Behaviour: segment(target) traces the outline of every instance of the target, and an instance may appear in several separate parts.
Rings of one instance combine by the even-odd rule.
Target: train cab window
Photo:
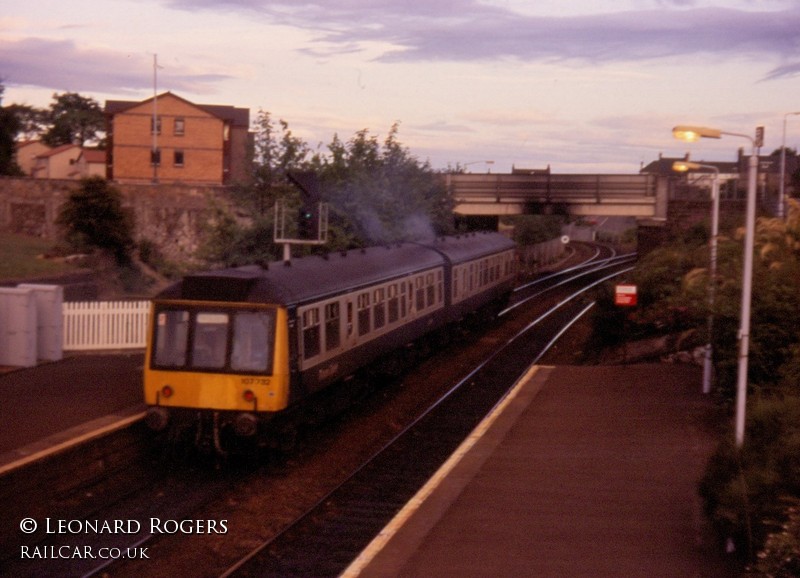
[[[393,284],[388,287],[388,322],[391,324],[397,322],[400,316],[398,289],[397,285]]]
[[[321,348],[320,323],[319,308],[306,309],[302,314],[302,325],[303,355],[304,359],[309,359],[319,355]]]
[[[231,370],[238,371],[267,372],[272,354],[272,316],[266,312],[248,312],[235,313],[234,321],[233,345],[231,356]]]
[[[386,323],[385,291],[385,288],[379,288],[374,291],[373,319],[374,327],[376,329],[382,328]]]
[[[155,351],[154,358],[156,366],[169,367],[183,367],[186,363],[186,358],[190,312],[183,310],[165,310],[158,313],[156,319]]]
[[[338,301],[325,305],[325,346],[327,351],[338,348],[340,344],[340,305]]]
[[[370,332],[371,328],[370,309],[370,293],[363,293],[358,296],[357,300],[358,316],[358,335],[361,336],[365,335]]]
[[[201,312],[196,315],[192,345],[192,363],[195,367],[206,368],[221,368],[225,365],[227,349],[229,314],[220,312]]]

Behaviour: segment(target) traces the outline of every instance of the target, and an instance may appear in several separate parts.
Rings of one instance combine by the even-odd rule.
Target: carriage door
[[[345,349],[349,349],[358,344],[357,319],[357,304],[355,295],[348,295],[343,300],[343,305],[344,309],[342,313],[344,330],[343,337],[343,344]]]

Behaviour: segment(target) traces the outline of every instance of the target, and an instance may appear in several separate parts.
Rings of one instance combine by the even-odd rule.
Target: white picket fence
[[[145,348],[146,342],[149,308],[149,301],[101,301],[97,302],[63,302],[63,351],[83,351]]]

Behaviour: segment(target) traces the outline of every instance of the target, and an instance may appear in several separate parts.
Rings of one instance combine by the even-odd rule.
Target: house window
[[[161,153],[160,149],[155,149],[157,150],[151,150],[151,165],[153,165],[160,166],[161,162]]]
[[[183,167],[184,165],[184,151],[182,150],[175,150],[174,153],[174,166],[179,167]]]
[[[155,130],[154,127],[154,120],[151,116],[150,122],[151,126],[150,129],[152,135],[155,131],[156,134],[161,134],[161,129],[162,125],[160,116],[158,116],[155,120]]]
[[[179,117],[174,119],[173,134],[176,136],[183,136],[185,133],[185,118]]]

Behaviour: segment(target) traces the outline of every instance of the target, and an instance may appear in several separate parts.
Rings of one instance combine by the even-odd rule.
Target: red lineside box
[[[635,285],[620,284],[615,286],[615,305],[620,306],[635,306],[637,303],[637,286]]]

